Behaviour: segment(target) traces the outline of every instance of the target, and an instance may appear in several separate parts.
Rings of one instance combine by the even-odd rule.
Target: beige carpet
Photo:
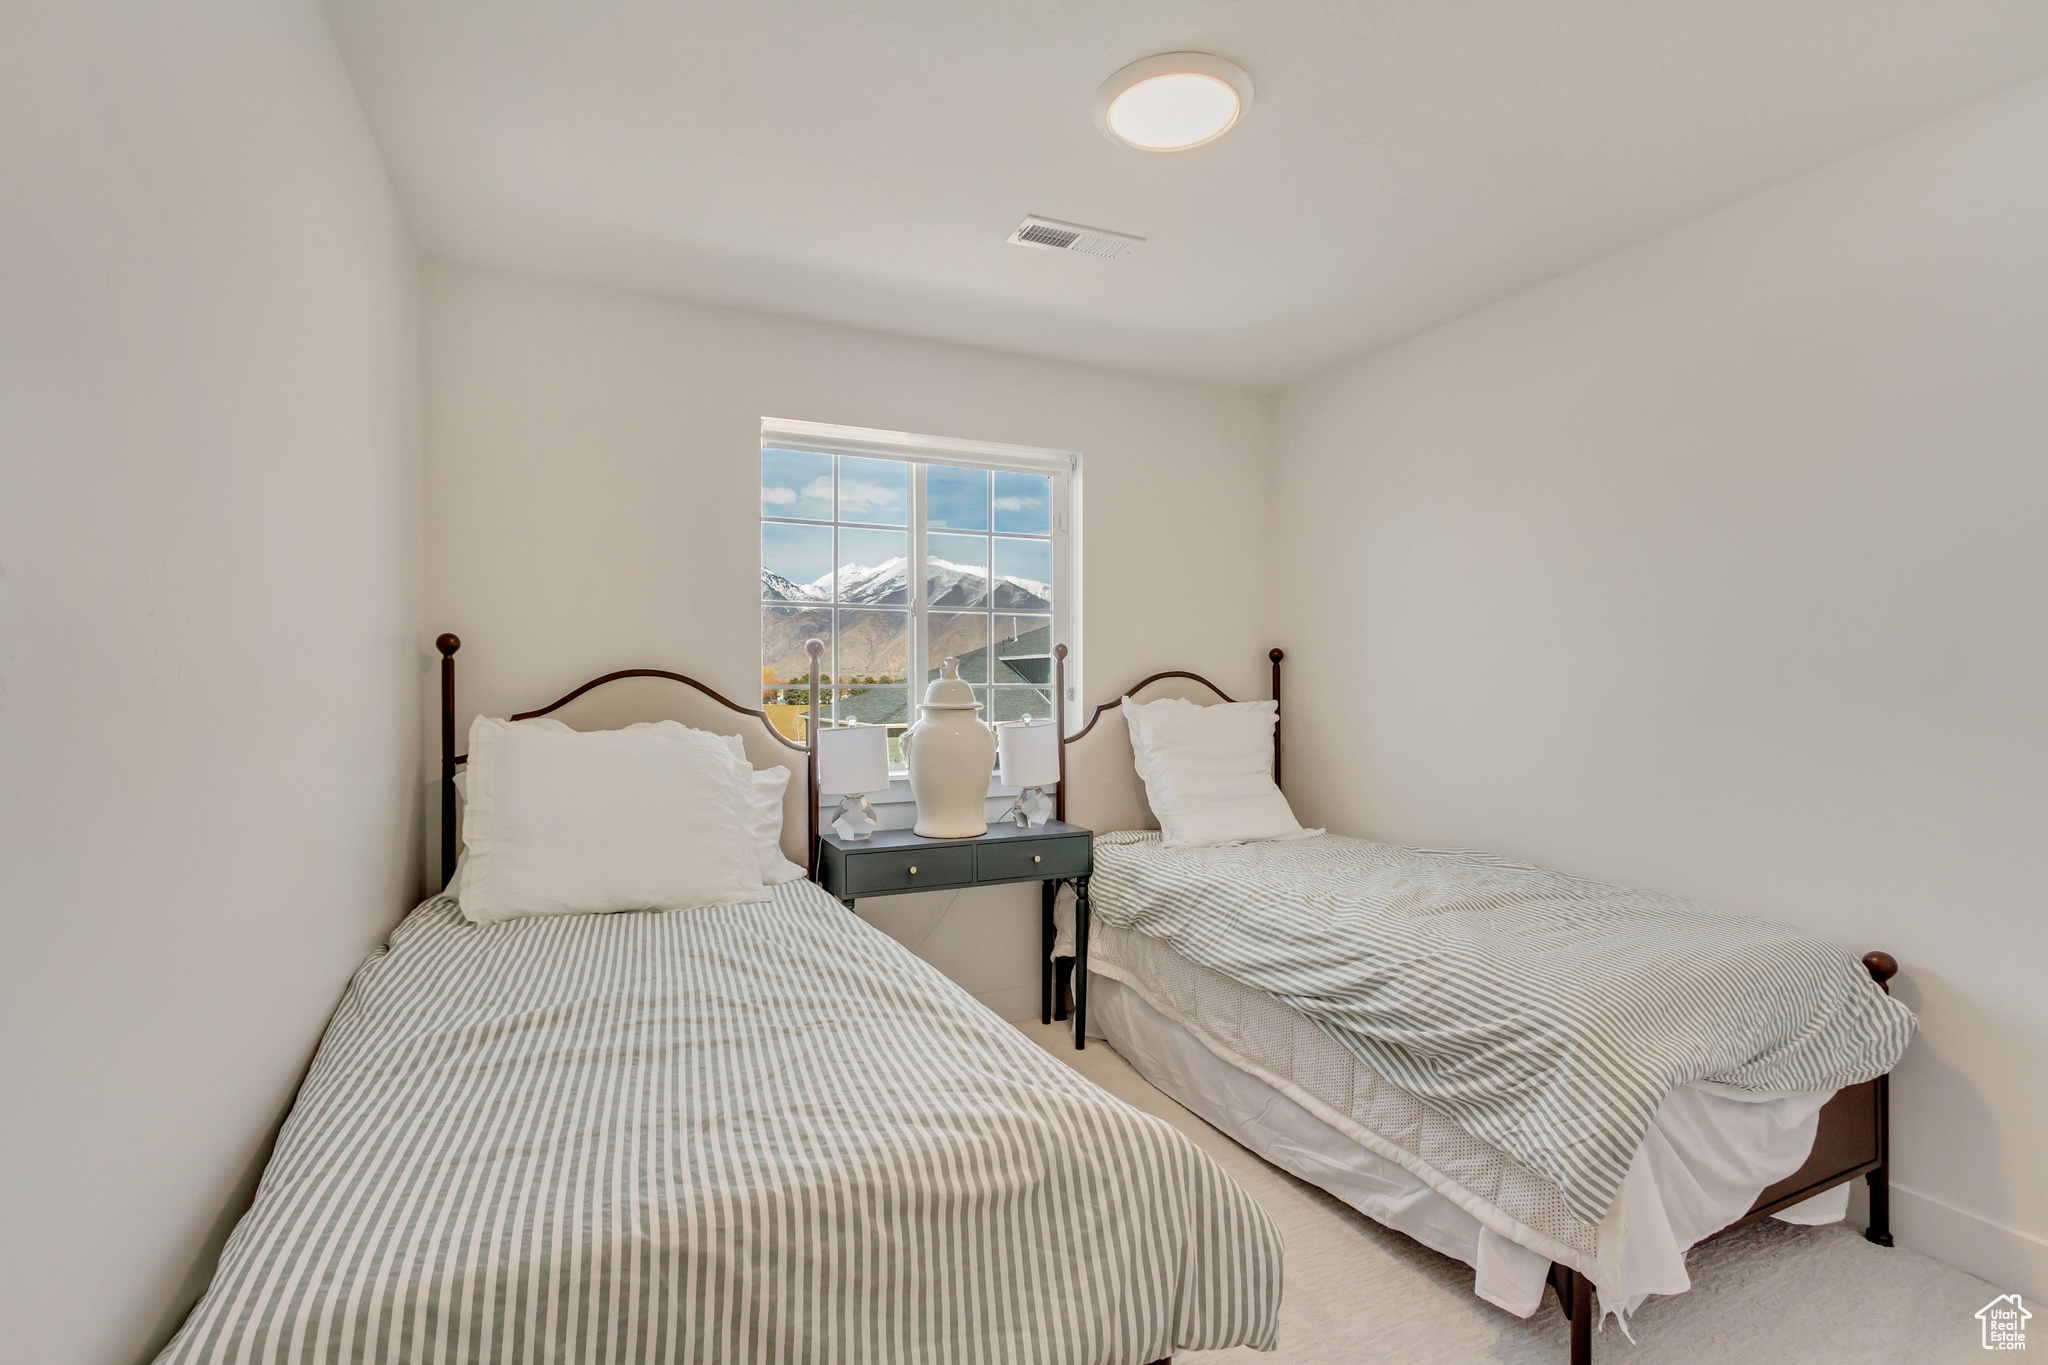
[[[1287,1278],[1278,1351],[1268,1356],[1248,1351],[1180,1354],[1175,1364],[1322,1365],[1340,1362],[1510,1362],[1514,1365],[1563,1365],[1568,1356],[1565,1323],[1552,1294],[1532,1319],[1520,1320],[1474,1297],[1471,1270],[1375,1223],[1320,1191],[1268,1165],[1156,1090],[1099,1039],[1076,1054],[1063,1026],[1017,1025],[1062,1060],[1135,1107],[1168,1119],[1194,1139],[1267,1209],[1287,1241]],[[1689,1262],[1695,1287],[1683,1296],[1650,1299],[1632,1321],[1633,1344],[1611,1322],[1595,1339],[1594,1361],[1649,1365],[1687,1363],[1934,1362],[1984,1359],[1975,1313],[1998,1293],[1985,1282],[1905,1249],[1877,1249],[1848,1227],[1798,1228],[1767,1220],[1698,1249]]]

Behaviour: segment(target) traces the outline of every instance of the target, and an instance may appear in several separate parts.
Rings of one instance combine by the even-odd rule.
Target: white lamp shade
[[[889,787],[887,728],[881,725],[822,728],[816,734],[821,795],[863,794],[881,791]]]
[[[1058,741],[1053,720],[1001,724],[997,726],[1000,781],[1005,785],[1023,788],[1052,786],[1058,782]]]

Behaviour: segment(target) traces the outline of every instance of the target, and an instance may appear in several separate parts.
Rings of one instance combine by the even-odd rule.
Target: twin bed
[[[167,1365],[279,1362],[957,1362],[1143,1365],[1184,1349],[1273,1344],[1282,1279],[1282,1244],[1261,1208],[1180,1132],[1099,1090],[807,879],[774,886],[771,901],[661,913],[561,914],[476,925],[444,893],[421,904],[351,983],[323,1040],[250,1209],[229,1239],[212,1285],[159,1360]],[[675,673],[638,669],[604,677],[533,713],[588,731],[666,720],[741,739],[753,767],[790,769],[781,851],[806,867],[816,800],[809,749],[786,742],[762,717]],[[443,875],[457,858],[454,637],[443,636]]]
[[[791,880],[765,901],[670,913],[562,914],[478,925],[445,893],[421,904],[350,984],[213,1284],[159,1361],[990,1361],[1144,1365],[1180,1350],[1275,1345],[1283,1247],[1261,1209],[1182,1134],[1099,1091],[807,880]],[[1884,1080],[1911,1023],[1839,951],[1746,919],[1688,939],[1690,908],[1487,859],[1319,838],[1227,848],[1163,849],[1121,732],[1098,712],[1064,747],[1060,798],[1074,819],[1104,832],[1073,940],[1076,1041],[1101,1035],[1158,1086],[1250,1148],[1392,1227],[1474,1265],[1481,1295],[1526,1316],[1552,1284],[1572,1321],[1574,1361],[1589,1360],[1594,1283],[1610,1309],[1684,1288],[1683,1248],[1736,1220],[1791,1210],[1839,1218],[1812,1196],[1870,1175],[1874,1239],[1884,1240]],[[788,768],[780,847],[794,864],[815,867],[815,760],[753,712],[676,673],[609,673],[534,713],[585,732],[664,720],[739,739],[754,769]],[[1630,1046],[1646,1004],[1726,1043],[1718,1065]],[[459,842],[452,636],[443,636],[443,876],[453,871]],[[1170,674],[1132,690],[1230,701],[1194,674]],[[1404,906],[1441,892],[1422,915],[1384,915],[1390,885]],[[1380,957],[1324,947],[1397,944]]]
[[[1887,1246],[1887,1074],[1908,1042],[1914,1020],[1884,989],[1897,964],[1880,952],[1862,959],[1788,928],[1467,851],[1405,849],[1328,835],[1217,847],[1165,847],[1119,706],[1173,696],[1207,706],[1232,700],[1200,675],[1178,671],[1145,678],[1068,735],[1062,817],[1101,831],[1080,922],[1063,915],[1055,949],[1070,980],[1076,1044],[1101,1036],[1155,1085],[1254,1152],[1381,1222],[1473,1267],[1475,1293],[1524,1317],[1552,1286],[1571,1323],[1574,1365],[1589,1361],[1596,1309],[1629,1315],[1650,1295],[1684,1292],[1689,1247],[1759,1217],[1816,1224],[1842,1219],[1853,1179],[1869,1181],[1870,1239]],[[1282,651],[1271,651],[1273,699],[1279,701]],[[1270,767],[1281,769],[1277,722]]]

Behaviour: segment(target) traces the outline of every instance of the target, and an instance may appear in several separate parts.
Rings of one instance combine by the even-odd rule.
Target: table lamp
[[[890,786],[886,725],[821,728],[816,735],[821,796],[839,795],[842,803],[830,826],[845,840],[866,840],[879,825],[866,794],[885,790]]]
[[[1053,798],[1044,791],[1059,780],[1059,740],[1052,719],[1034,720],[1027,715],[1021,721],[996,725],[1000,782],[1024,789],[1002,819],[1014,818],[1021,827],[1034,828],[1044,824],[1054,810]]]

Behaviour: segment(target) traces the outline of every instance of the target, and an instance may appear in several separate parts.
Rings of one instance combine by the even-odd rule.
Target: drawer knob
[[[908,869],[909,874],[914,875],[917,873],[918,869],[915,865],[911,865]]]
[[[1042,862],[1042,856],[1040,855],[1034,854],[1032,860],[1034,863],[1038,863]]]

